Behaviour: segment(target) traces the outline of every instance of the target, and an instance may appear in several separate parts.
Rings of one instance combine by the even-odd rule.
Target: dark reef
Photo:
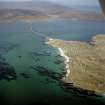
[[[0,54],[3,53],[8,52],[17,47],[18,45],[19,44],[15,44],[7,42],[6,43],[5,41],[1,43],[0,41]]]
[[[52,79],[57,80],[59,81],[62,77],[62,74],[60,74],[51,70],[50,70],[47,68],[41,66],[37,66],[35,67],[31,67],[31,69],[35,69],[33,70],[37,71],[38,74],[42,76],[46,76]]]
[[[0,80],[8,80],[6,81],[16,80],[17,78],[17,76],[14,68],[6,62],[6,61],[0,54]]]
[[[74,93],[72,94],[80,97],[93,96],[97,97],[101,97],[102,96],[96,93],[95,92],[95,91],[88,90],[77,87],[75,87],[73,83],[66,83],[63,81],[62,80],[63,76],[64,78],[64,73],[62,72],[63,73],[58,73],[53,71],[48,68],[41,66],[35,66],[37,67],[32,67],[30,68],[36,71],[37,71],[38,74],[42,76],[45,76],[53,80],[55,80],[59,82],[59,86],[66,92],[69,92]]]
[[[30,78],[29,74],[24,73],[20,73],[20,74],[22,77],[27,79]]]

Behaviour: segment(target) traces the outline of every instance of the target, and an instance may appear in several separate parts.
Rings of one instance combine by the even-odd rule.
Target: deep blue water
[[[32,25],[34,30],[42,33],[46,34],[46,36],[51,36],[49,37],[56,38],[66,40],[74,40],[85,41],[89,41],[92,37],[93,36],[100,34],[105,34],[105,21],[100,22],[90,21],[92,22],[86,21],[63,21],[57,20],[59,21],[55,21],[39,22],[33,22]],[[11,33],[18,32],[16,33],[23,32],[29,32],[29,28],[31,23],[29,24],[30,23],[21,22],[5,23],[7,22],[3,23],[5,22],[1,23],[0,24],[0,33],[9,33],[7,32]]]
[[[35,30],[43,33],[51,37],[65,40],[74,40],[85,41],[89,41],[92,37],[93,36],[97,35],[98,34],[104,34],[105,32],[105,22],[90,22],[86,21],[88,22],[84,21],[56,21],[52,22],[54,21],[48,21],[50,22],[46,22],[34,23],[32,24]]]

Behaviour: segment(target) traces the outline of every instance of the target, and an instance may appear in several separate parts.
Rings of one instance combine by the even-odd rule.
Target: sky
[[[3,2],[8,1],[14,1],[12,2],[17,1],[15,2],[19,1],[17,2],[26,1],[33,1],[31,0],[0,0],[1,1],[5,1]]]
[[[71,4],[86,5],[99,5],[98,2],[98,0],[48,0],[51,1],[59,3],[66,4],[68,5]]]
[[[44,1],[50,1],[55,2],[59,4],[70,5],[78,4],[79,5],[93,5],[91,6],[99,5],[98,2],[98,0],[41,0]],[[1,1],[17,1],[15,2],[19,1],[17,2],[24,1],[40,1],[38,0],[0,0]]]

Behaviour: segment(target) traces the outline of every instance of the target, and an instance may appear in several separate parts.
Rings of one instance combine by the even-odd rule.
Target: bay
[[[89,42],[92,36],[94,36],[98,34],[105,34],[105,22],[99,22],[77,21],[55,21],[37,22],[29,23],[20,21],[14,22],[1,22],[0,25],[0,53],[3,58],[12,66],[15,68],[17,79],[9,82],[5,80],[0,80],[0,102],[4,105],[8,104],[13,105],[20,105],[18,104],[26,105],[30,105],[33,103],[41,103],[39,102],[57,105],[59,104],[63,105],[66,103],[72,104],[76,104],[80,105],[86,103],[86,105],[90,103],[98,101],[101,102],[105,102],[105,98],[103,97],[96,97],[92,96],[90,97],[86,96],[82,96],[82,92],[81,94],[73,93],[73,90],[66,91],[62,88],[61,87],[58,81],[45,75],[45,76],[40,75],[36,70],[32,69],[32,67],[36,67],[39,66],[44,67],[51,71],[55,73],[62,73],[64,70],[64,63],[58,64],[55,63],[58,59],[59,52],[57,48],[54,48],[49,45],[45,44],[45,38],[36,34],[33,34],[30,29],[30,26],[32,26],[34,31],[36,31],[44,34],[49,37],[54,38],[56,38],[64,40],[72,40],[85,41]],[[20,74],[26,74],[26,79],[25,76]],[[83,98],[86,97],[85,99]]]

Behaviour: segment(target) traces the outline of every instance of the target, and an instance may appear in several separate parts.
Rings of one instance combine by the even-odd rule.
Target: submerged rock
[[[1,57],[0,58],[0,80],[8,80],[6,81],[16,80],[17,78],[16,74],[15,69],[11,66]]]
[[[48,68],[46,68],[42,66],[37,66],[35,67],[31,67],[31,69],[35,69],[33,70],[37,71],[38,74],[42,76],[46,76],[54,80],[58,80],[58,81],[62,78],[62,74],[58,73],[53,71]]]
[[[24,73],[20,73],[21,76],[25,78],[30,78],[30,76],[28,74]]]

